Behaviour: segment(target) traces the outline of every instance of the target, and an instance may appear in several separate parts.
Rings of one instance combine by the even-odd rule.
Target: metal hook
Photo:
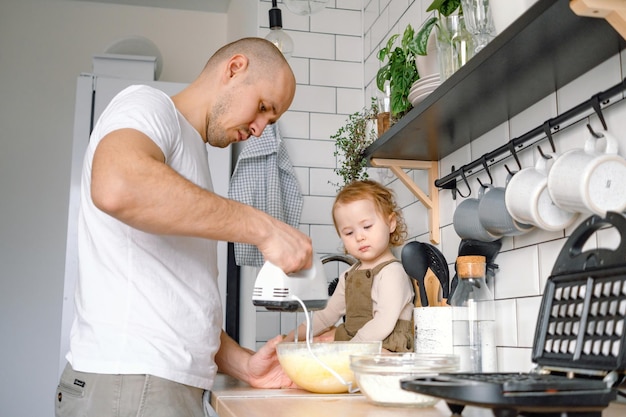
[[[456,178],[452,178],[447,182],[441,185],[440,188],[451,190],[453,200],[456,200],[457,186],[457,180]],[[451,173],[456,175],[455,165],[451,165]],[[435,181],[435,186],[437,182],[438,181]]]
[[[545,122],[544,122],[543,126],[544,132],[546,135],[548,139],[551,146],[552,152],[556,152],[555,144],[554,143],[551,130],[550,122],[549,120]]]
[[[519,170],[523,169],[522,168],[522,167],[516,152],[515,147],[513,140],[512,140],[507,143],[508,150],[514,158],[517,164]],[[513,173],[505,163],[505,168],[511,176],[514,175],[514,171]]]
[[[607,124],[604,118],[604,116],[602,112],[599,94],[595,94],[591,99],[592,103],[591,103],[593,108],[601,122],[604,129],[604,130],[608,130]],[[592,130],[592,134],[597,137],[593,131]]]
[[[463,195],[458,188],[458,186],[456,189],[460,197],[466,198],[470,196],[472,191],[468,181],[465,174],[465,168],[464,166],[460,168],[460,173],[463,180],[468,189],[468,191],[467,195]]]
[[[490,184],[493,184],[493,179],[487,163],[486,153],[481,158],[481,162],[483,166],[483,167],[487,174],[489,178]],[[483,185],[481,182],[481,186]],[[480,178],[479,181],[480,183]]]
[[[513,176],[517,171],[513,171],[509,168],[507,164],[504,164],[504,166],[507,171],[509,175]]]
[[[590,124],[588,124],[586,125],[588,129],[592,136],[598,139],[603,137],[605,136],[599,133],[595,132]]]
[[[552,157],[552,155],[548,155],[544,154],[544,153],[541,147],[539,146],[537,146],[537,148],[539,152],[542,157],[542,158],[547,159],[551,159]]]

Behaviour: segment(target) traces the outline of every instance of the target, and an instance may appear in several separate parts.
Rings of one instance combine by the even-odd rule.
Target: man
[[[255,244],[266,258],[288,273],[312,266],[312,245],[308,236],[254,208],[213,194],[205,143],[219,147],[260,135],[268,123],[273,123],[289,108],[295,93],[295,78],[288,64],[276,46],[259,38],[246,38],[222,47],[210,58],[197,80],[172,98],[148,86],[131,86],[116,96],[102,114],[91,135],[82,174],[79,222],[79,276],[76,293],[76,318],[72,328],[68,363],[55,398],[57,416],[147,415],[153,417],[203,416],[202,393],[212,386],[217,369],[257,387],[277,388],[294,385],[280,369],[274,349],[280,338],[274,339],[255,354],[241,347],[221,330],[221,308],[217,285],[216,240]]]

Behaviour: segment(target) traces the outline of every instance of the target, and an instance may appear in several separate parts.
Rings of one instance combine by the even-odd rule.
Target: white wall
[[[230,0],[230,4],[227,17],[227,40],[230,41],[251,36],[258,36],[257,29],[257,23],[258,19],[257,15],[258,11],[258,2],[255,0]]]
[[[53,416],[53,396],[57,381],[71,154],[76,79],[80,72],[91,72],[91,55],[103,52],[112,42],[129,35],[144,35],[157,44],[164,58],[161,81],[190,82],[201,69],[211,53],[226,41],[226,19],[224,14],[181,11],[56,0],[1,0],[0,5],[0,308],[0,380],[3,388],[0,392],[0,415],[14,417]]]

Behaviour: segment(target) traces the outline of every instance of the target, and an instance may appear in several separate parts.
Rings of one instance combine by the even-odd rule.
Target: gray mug
[[[480,201],[478,211],[479,220],[486,230],[495,235],[506,236],[517,236],[528,232],[534,229],[534,225],[523,223],[518,221],[512,217],[506,206],[506,202],[505,198],[506,192],[506,188],[502,187],[496,187],[489,184],[484,186],[485,190],[484,194]],[[510,177],[507,179],[507,183]]]
[[[463,239],[472,239],[485,242],[491,242],[499,239],[503,236],[493,233],[487,230],[481,222],[479,216],[479,206],[484,194],[484,188],[480,187],[478,194],[478,198],[468,198],[462,201],[457,207],[454,213],[453,220],[453,225],[457,235]]]

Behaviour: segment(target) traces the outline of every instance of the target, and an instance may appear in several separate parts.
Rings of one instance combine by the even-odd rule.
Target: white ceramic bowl
[[[437,403],[440,399],[417,393],[403,390],[400,385],[400,380],[412,377],[430,375],[442,372],[454,372],[459,370],[459,359],[457,355],[435,354],[422,354],[410,352],[411,353],[385,353],[370,355],[355,355],[351,357],[351,367],[353,371],[358,385],[363,394],[374,404],[387,406],[428,407]]]
[[[311,343],[311,351],[309,351],[305,342],[282,342],[277,345],[277,351],[278,359],[285,373],[300,387],[306,390],[317,393],[341,393],[348,392],[349,386],[344,384],[317,361],[320,360],[343,378],[344,381],[354,384],[354,375],[350,368],[350,356],[356,354],[373,354],[381,352],[381,342],[317,342]]]

